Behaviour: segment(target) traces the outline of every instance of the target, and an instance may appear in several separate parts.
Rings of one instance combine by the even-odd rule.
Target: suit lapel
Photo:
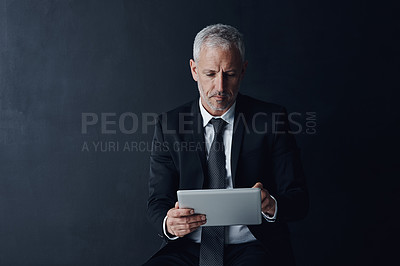
[[[236,175],[237,168],[240,151],[243,138],[244,122],[244,114],[242,113],[242,109],[243,109],[241,105],[242,104],[240,100],[241,96],[239,93],[236,100],[235,115],[233,130],[232,148],[231,155],[231,165],[232,177],[233,187],[235,187],[238,183]]]
[[[193,137],[196,147],[201,147],[201,149],[197,150],[197,154],[198,162],[194,162],[200,166],[201,173],[199,173],[200,178],[194,178],[195,186],[197,188],[203,188],[204,178],[206,178],[205,173],[207,173],[205,146],[204,132],[203,123],[202,117],[200,112],[198,100],[195,100],[192,105],[192,109],[191,111],[193,115]]]

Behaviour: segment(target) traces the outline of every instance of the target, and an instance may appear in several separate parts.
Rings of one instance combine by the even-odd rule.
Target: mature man
[[[260,101],[238,93],[247,65],[242,35],[232,26],[217,24],[206,27],[198,33],[194,41],[193,54],[194,59],[190,60],[190,66],[193,79],[197,82],[200,98],[159,116],[156,124],[150,166],[148,213],[149,218],[166,244],[144,265],[293,265],[294,261],[290,243],[289,232],[286,223],[304,217],[308,208],[308,197],[298,149],[294,137],[290,132],[286,110],[281,106]],[[178,189],[239,188],[256,187],[261,188],[263,222],[259,225],[244,225],[221,227],[200,227],[207,222],[205,215],[193,214],[193,210],[179,208],[176,193]]]

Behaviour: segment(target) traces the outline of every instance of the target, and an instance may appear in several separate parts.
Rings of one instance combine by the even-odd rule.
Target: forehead
[[[208,67],[219,65],[217,66],[234,67],[239,67],[241,64],[241,58],[239,50],[235,47],[220,47],[204,45],[201,48],[199,56],[199,64],[205,67],[210,66]]]

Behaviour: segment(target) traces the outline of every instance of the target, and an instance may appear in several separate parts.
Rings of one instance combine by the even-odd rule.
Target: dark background
[[[291,112],[301,112],[304,126],[306,112],[316,112],[317,134],[297,134],[311,197],[310,213],[306,219],[290,225],[298,265],[389,265],[396,255],[398,245],[392,245],[398,225],[397,212],[400,192],[398,156],[399,113],[396,107],[399,69],[399,21],[394,19],[399,10],[389,3],[357,1],[161,1],[23,1],[1,0],[0,8],[0,265],[138,265],[150,257],[159,247],[161,241],[145,218],[149,151],[121,151],[125,142],[150,142],[153,129],[140,126],[135,134],[124,134],[118,129],[118,119],[125,111],[137,114],[141,124],[143,112],[161,113],[197,97],[197,88],[189,72],[189,60],[192,56],[192,44],[195,34],[207,25],[220,22],[236,26],[244,34],[249,65],[241,90],[245,94],[283,105]],[[100,122],[88,128],[88,134],[81,133],[82,113],[115,113],[110,119],[117,122],[106,127],[117,130],[115,134],[103,134]],[[119,141],[120,151],[94,151],[92,142],[104,144]],[[88,142],[90,151],[82,151],[83,142]]]

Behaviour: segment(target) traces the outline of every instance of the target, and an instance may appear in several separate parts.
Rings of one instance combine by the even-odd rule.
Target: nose
[[[215,86],[217,91],[219,92],[223,92],[224,90],[225,83],[224,76],[222,72],[222,70],[217,76],[215,80],[216,84],[216,86]]]

